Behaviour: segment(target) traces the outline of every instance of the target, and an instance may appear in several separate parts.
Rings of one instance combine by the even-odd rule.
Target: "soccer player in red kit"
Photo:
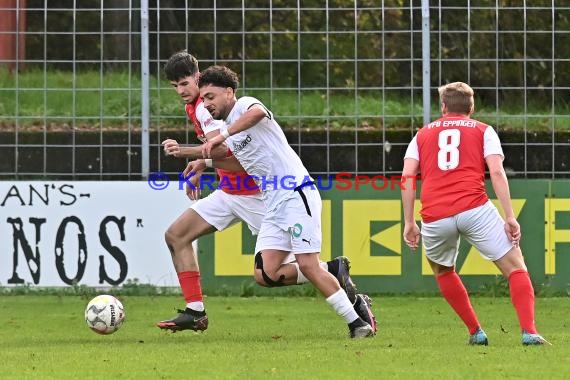
[[[443,117],[424,126],[409,143],[404,159],[403,178],[413,177],[421,172],[421,211],[422,223],[421,232],[414,219],[415,187],[403,185],[402,194],[405,223],[403,238],[412,251],[418,247],[421,234],[427,257],[442,295],[469,329],[469,345],[488,345],[488,339],[479,322],[464,285],[455,270],[460,236],[476,247],[485,259],[493,261],[508,280],[512,302],[516,311],[522,332],[522,345],[550,344],[536,331],[534,316],[534,291],[519,244],[521,232],[512,207],[508,183],[502,164],[504,157],[498,136],[492,127],[470,118],[474,111],[474,93],[471,87],[459,81],[439,87],[439,92]],[[493,188],[504,212],[505,220],[501,217],[485,192],[485,164],[488,168]]]
[[[195,188],[186,187],[188,197],[196,201],[171,224],[165,234],[166,243],[170,251],[182,292],[187,305],[176,317],[158,322],[158,328],[175,331],[188,329],[198,331],[206,330],[208,326],[208,318],[205,309],[200,281],[199,264],[192,243],[196,239],[207,234],[222,230],[240,221],[246,222],[253,235],[257,235],[264,213],[264,206],[260,191],[252,180],[239,186],[235,183],[241,178],[246,178],[247,174],[240,165],[231,165],[233,161],[227,160],[229,166],[217,170],[221,179],[226,179],[230,186],[221,187],[203,199],[199,199],[201,171],[194,174],[189,181]],[[170,57],[164,68],[167,79],[185,103],[185,111],[200,141],[205,142],[218,134],[222,123],[213,119],[202,103],[197,84],[199,73],[198,60],[186,51],[180,51]],[[162,142],[165,153],[177,157],[187,157],[194,158],[201,157],[201,146],[181,147],[176,140],[168,139]],[[222,155],[226,153],[227,148],[222,147]]]

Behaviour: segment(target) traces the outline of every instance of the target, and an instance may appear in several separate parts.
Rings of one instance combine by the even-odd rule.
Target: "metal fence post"
[[[430,87],[430,34],[429,0],[422,0],[421,7],[422,5],[422,71],[423,105],[423,124],[428,124],[431,118]]]
[[[141,174],[143,178],[147,178],[149,174],[149,118],[150,114],[149,99],[149,84],[150,80],[149,73],[149,13],[148,0],[141,0],[141,162]]]

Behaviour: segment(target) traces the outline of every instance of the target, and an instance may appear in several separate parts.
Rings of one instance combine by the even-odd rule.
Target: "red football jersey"
[[[484,134],[489,126],[476,120],[459,115],[448,114],[440,119],[430,123],[422,128],[417,134],[417,143],[422,183],[421,188],[421,197],[422,208],[420,213],[424,222],[430,222],[445,218],[482,205],[489,201],[485,189],[485,182]]]
[[[228,171],[221,169],[215,169],[220,179],[219,188],[226,193],[234,195],[249,195],[259,193],[259,189],[251,177],[247,178],[248,174],[244,171],[238,172]],[[206,143],[206,136],[202,128],[201,123],[196,113],[197,108],[202,102],[202,98],[198,97],[193,104],[186,104],[185,108],[188,120],[192,122],[194,129],[199,140]],[[213,121],[210,115],[206,120],[202,120],[202,122],[207,123]],[[232,155],[231,151],[228,148],[228,156]],[[203,110],[207,113],[209,111]]]

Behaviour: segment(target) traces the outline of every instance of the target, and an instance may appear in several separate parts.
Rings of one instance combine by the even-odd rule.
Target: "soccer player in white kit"
[[[187,187],[187,193],[190,198],[197,201],[170,225],[165,235],[186,304],[186,308],[180,311],[176,317],[158,322],[157,327],[174,331],[187,330],[204,331],[208,326],[208,319],[203,302],[198,261],[191,243],[201,236],[217,231],[221,231],[239,221],[245,221],[254,236],[258,233],[265,210],[259,189],[252,180],[241,180],[248,175],[236,160],[217,160],[217,167],[222,166],[222,170],[217,170],[220,180],[227,184],[203,199],[199,199],[200,181],[201,171],[195,173],[189,181],[195,188]],[[170,83],[185,103],[185,111],[198,139],[203,142],[219,134],[219,130],[223,122],[214,119],[204,107],[200,98],[197,83],[199,72],[197,59],[184,50],[172,55],[165,66],[164,71]],[[349,260],[342,256],[320,264],[335,276],[345,291],[353,296],[355,311],[364,316],[371,314],[367,295],[356,294],[356,289],[349,275]],[[185,158],[195,158],[203,156],[201,146],[181,147],[176,140],[168,139],[162,142],[166,155]],[[303,278],[299,279],[295,264],[291,264],[293,269],[284,280],[287,284],[296,284],[305,282]],[[227,147],[219,145],[221,155],[227,155]],[[263,278],[256,276],[256,281],[264,286]]]
[[[176,317],[156,323],[159,328],[175,331],[188,329],[198,331],[202,331],[208,328],[208,317],[204,307],[197,256],[191,243],[199,237],[216,231],[220,231],[240,221],[246,222],[253,234],[257,234],[263,217],[263,203],[260,192],[252,180],[247,188],[238,189],[225,187],[215,191],[203,199],[199,199],[200,181],[201,173],[195,173],[190,180],[195,189],[187,188],[187,193],[190,198],[197,201],[186,210],[171,224],[165,234],[165,239],[168,246],[186,304]],[[184,101],[186,114],[194,129],[198,139],[203,142],[219,133],[221,123],[213,119],[202,103],[197,84],[199,71],[197,59],[184,50],[171,55],[163,70],[172,86]],[[201,147],[180,147],[176,140],[168,139],[162,142],[166,154],[178,157],[201,157]],[[231,169],[231,172],[219,168],[218,175],[230,184],[236,182],[236,176],[243,176],[247,175],[239,165],[232,161],[223,169]],[[220,147],[223,155],[226,151],[225,147]]]
[[[374,328],[357,314],[347,295],[341,288],[338,281],[318,263],[322,239],[321,226],[321,199],[312,179],[298,156],[289,145],[281,128],[276,122],[272,113],[258,100],[252,97],[243,97],[238,100],[235,95],[239,82],[237,74],[224,66],[212,66],[201,73],[198,83],[205,107],[216,120],[224,120],[225,125],[219,135],[209,140],[203,146],[204,157],[211,157],[212,149],[225,142],[235,157],[261,188],[265,211],[256,243],[256,275],[262,276],[266,283],[281,286],[291,267],[284,263],[291,252],[295,255],[301,275],[310,281],[323,295],[336,312],[345,319],[349,327],[349,336],[353,338],[374,336]]]
[[[455,270],[460,237],[462,236],[480,251],[484,258],[493,262],[508,280],[512,302],[516,310],[522,332],[522,345],[538,345],[549,343],[537,333],[534,318],[534,290],[518,243],[521,237],[520,227],[514,215],[510,197],[508,183],[502,164],[504,157],[498,136],[492,127],[470,118],[474,111],[474,93],[471,87],[461,82],[454,82],[439,88],[443,117],[424,126],[413,138],[406,151],[402,176],[415,181],[415,176],[421,171],[422,236],[427,258],[433,271],[441,293],[469,330],[469,345],[488,345],[488,339],[479,322],[464,285]],[[403,183],[402,194],[405,223],[403,236],[407,245],[414,250],[419,246],[420,232],[414,218],[415,188],[406,179]],[[505,213],[504,221],[489,199],[485,190],[485,164],[489,169],[491,183]]]

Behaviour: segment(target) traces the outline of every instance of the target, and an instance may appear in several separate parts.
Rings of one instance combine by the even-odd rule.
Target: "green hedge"
[[[242,1],[224,1],[214,14],[212,1],[190,2],[188,13],[177,0],[162,0],[159,19],[155,8],[150,10],[150,49],[153,73],[160,73],[157,61],[164,61],[173,52],[186,47],[208,65],[213,62],[230,64],[246,80],[245,87],[297,88],[302,87],[376,88],[380,86],[421,87],[421,15],[420,2],[399,0],[383,0],[384,14],[376,9],[380,6],[379,0],[358,0],[357,18],[354,13],[355,0],[306,0],[298,13],[295,1],[273,0],[271,16],[265,0],[249,0],[242,12]],[[484,104],[521,107],[524,102],[550,108],[553,99],[556,106],[566,106],[564,91],[554,94],[548,87],[568,87],[570,82],[569,65],[555,65],[551,59],[570,57],[570,44],[564,42],[565,34],[556,34],[553,45],[553,32],[570,30],[570,11],[566,9],[549,9],[551,1],[529,1],[525,10],[519,1],[499,0],[479,0],[469,11],[456,2],[442,2],[441,21],[438,8],[431,8],[431,27],[432,87],[447,81],[468,80],[475,87],[493,87],[478,92]],[[105,2],[98,0],[83,0],[77,4],[77,12],[60,8],[49,10],[48,24],[44,25],[43,2],[28,1],[28,8],[39,7],[27,14],[27,34],[26,58],[40,63],[28,63],[27,68],[43,67],[46,60],[48,68],[71,70],[72,64],[55,61],[76,59],[76,71],[98,69],[102,58],[105,62],[105,70],[126,70],[129,64],[117,60],[140,60],[139,10],[116,10],[130,5],[128,0]],[[495,87],[519,87],[523,85],[539,88],[529,94],[515,90],[495,91]],[[74,30],[84,34],[72,35],[56,35]],[[48,9],[56,7],[56,3],[47,2]],[[101,38],[101,31],[114,33]],[[104,18],[101,24],[100,9],[104,9]],[[465,33],[469,30],[483,33]],[[136,62],[130,68],[137,70]],[[153,33],[159,28],[163,33]]]

